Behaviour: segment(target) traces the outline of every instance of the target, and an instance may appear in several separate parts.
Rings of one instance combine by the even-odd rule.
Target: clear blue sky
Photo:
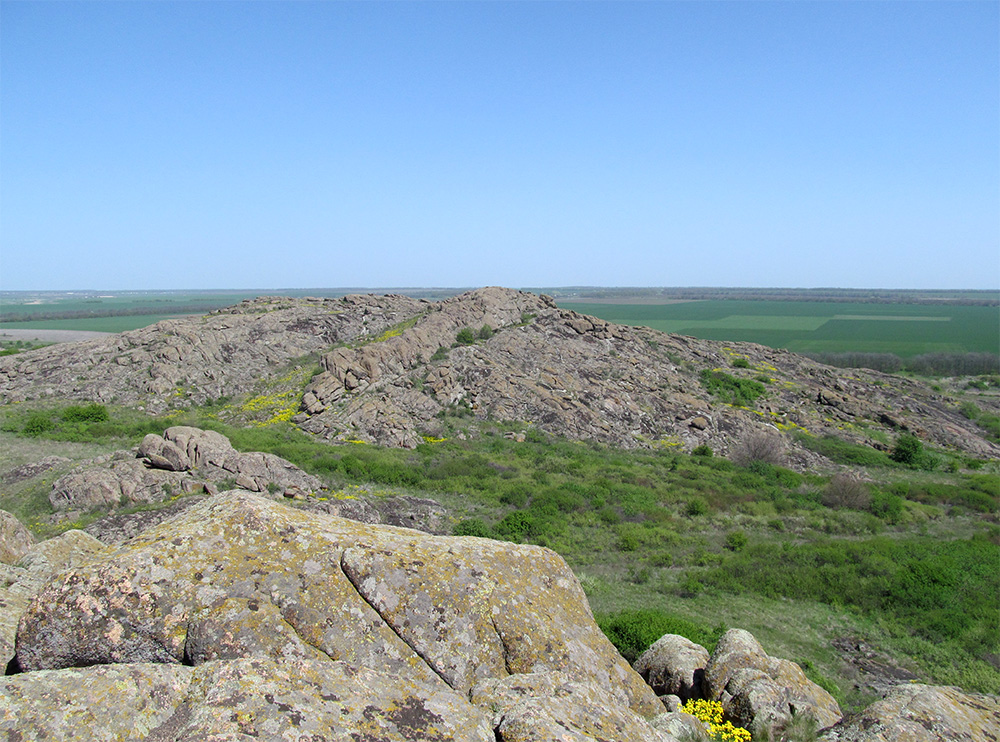
[[[1000,2],[524,2],[520,3],[4,2],[0,8],[0,281],[4,290],[97,288],[120,289],[369,286],[722,286],[998,288],[1000,277]]]

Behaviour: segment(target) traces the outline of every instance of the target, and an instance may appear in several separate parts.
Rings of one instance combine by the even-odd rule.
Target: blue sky
[[[518,3],[4,2],[0,6],[0,288],[5,290],[441,286],[723,286],[997,288],[1000,282],[1000,2],[524,2]]]

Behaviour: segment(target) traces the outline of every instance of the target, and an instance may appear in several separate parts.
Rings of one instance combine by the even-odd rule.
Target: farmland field
[[[748,341],[805,353],[866,352],[893,353],[903,358],[925,353],[997,352],[1000,347],[1000,309],[994,306],[913,304],[883,304],[793,301],[711,300],[652,305],[573,302],[562,300],[558,303],[565,308],[618,323],[647,326],[662,331],[721,341]]]

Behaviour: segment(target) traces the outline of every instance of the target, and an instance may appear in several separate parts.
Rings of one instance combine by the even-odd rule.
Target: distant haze
[[[153,289],[265,286],[764,286],[1000,289],[1000,3],[934,1],[865,3],[720,2],[602,3],[224,3],[0,3],[0,290]]]

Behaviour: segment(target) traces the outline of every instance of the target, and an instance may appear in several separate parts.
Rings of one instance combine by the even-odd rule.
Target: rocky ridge
[[[447,430],[441,418],[458,409],[468,410],[477,418],[533,425],[552,434],[625,446],[677,446],[687,450],[704,443],[725,454],[754,430],[806,431],[885,448],[875,434],[910,432],[932,443],[981,457],[1000,457],[1000,451],[942,395],[913,380],[864,370],[827,367],[791,353],[746,343],[720,343],[614,324],[557,307],[550,298],[501,288],[485,288],[435,303],[398,296],[348,296],[338,300],[262,298],[202,317],[162,321],[150,327],[104,339],[50,347],[0,359],[0,400],[6,402],[55,397],[133,404],[154,412],[248,394],[289,367],[319,357],[321,371],[297,391],[298,413],[291,419],[304,430],[330,440],[356,440],[410,447]],[[766,392],[751,408],[722,404],[705,390],[698,374],[713,368],[744,380],[764,379]],[[474,343],[455,345],[459,331],[489,329]],[[816,463],[808,452],[798,451],[799,464]]]

